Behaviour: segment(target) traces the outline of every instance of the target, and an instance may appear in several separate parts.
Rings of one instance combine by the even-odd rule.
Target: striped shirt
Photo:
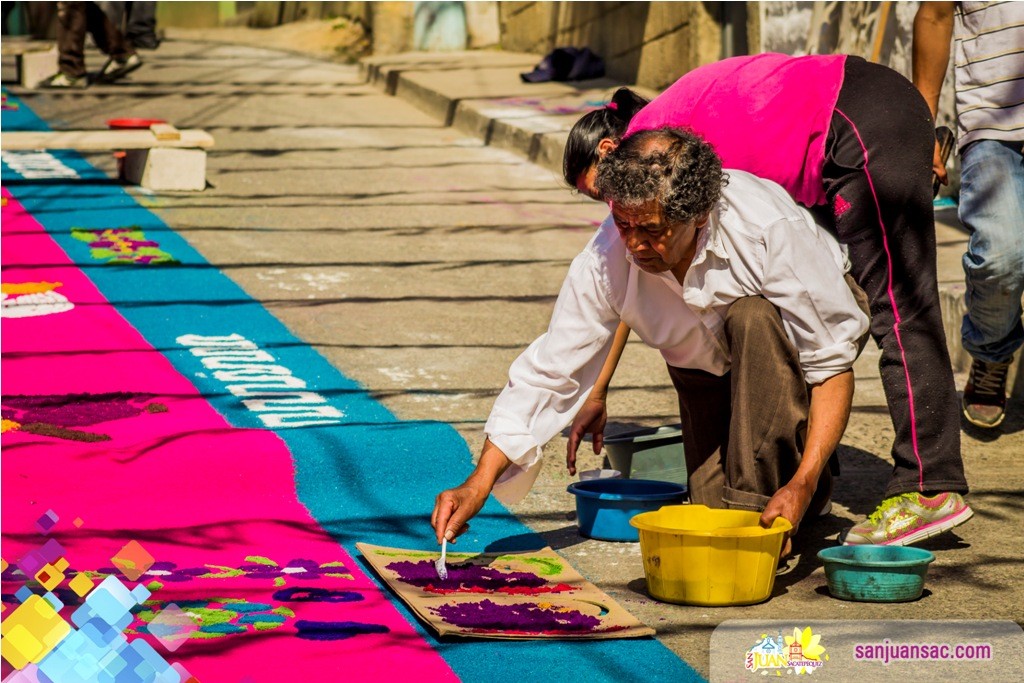
[[[954,56],[959,148],[979,139],[1024,141],[1024,2],[958,2],[955,9],[954,28]]]

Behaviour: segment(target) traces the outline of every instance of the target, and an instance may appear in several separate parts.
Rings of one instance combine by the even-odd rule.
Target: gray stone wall
[[[558,46],[589,47],[605,59],[609,77],[658,89],[664,88],[690,69],[719,59],[722,51],[721,15],[723,3],[706,2],[499,2],[499,11],[502,49],[543,54]]]
[[[758,31],[754,42],[760,52],[778,52],[795,55],[847,52],[884,64],[911,79],[911,54],[914,17],[920,2],[800,2],[785,1],[748,3],[756,6],[750,13],[758,15]],[[938,125],[954,125],[954,102],[951,60],[939,105]]]

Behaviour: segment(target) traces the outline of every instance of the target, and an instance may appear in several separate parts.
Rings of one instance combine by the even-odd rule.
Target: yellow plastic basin
[[[638,530],[648,591],[652,598],[665,602],[709,606],[747,605],[765,601],[771,594],[784,536],[792,527],[786,519],[778,518],[768,530],[759,526],[760,513],[751,511],[712,509],[702,505],[675,505],[637,515],[630,521]]]

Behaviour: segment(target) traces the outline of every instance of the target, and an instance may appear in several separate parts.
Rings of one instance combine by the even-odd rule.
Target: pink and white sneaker
[[[880,545],[909,545],[947,531],[969,520],[974,512],[959,493],[947,492],[927,496],[914,492],[902,494],[885,499],[866,520],[852,527],[839,537],[843,545],[875,544]]]

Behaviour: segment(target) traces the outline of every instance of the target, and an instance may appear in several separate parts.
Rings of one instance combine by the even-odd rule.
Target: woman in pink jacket
[[[593,184],[597,163],[621,138],[641,130],[674,127],[690,128],[711,143],[727,168],[743,170],[781,184],[795,200],[821,214],[818,220],[831,228],[848,249],[854,278],[870,297],[871,333],[881,349],[880,372],[896,435],[891,454],[896,464],[883,501],[873,514],[841,536],[845,543],[909,544],[955,527],[973,514],[961,496],[968,491],[961,458],[958,402],[939,309],[931,180],[935,140],[929,108],[911,83],[893,70],[847,55],[791,57],[774,53],[731,58],[689,72],[650,103],[622,88],[607,108],[588,113],[573,128],[565,149],[563,169],[566,183],[599,200]],[[579,441],[583,433],[594,433],[597,452],[605,418],[605,389],[629,330],[621,331],[600,382],[573,424],[568,460],[572,470]]]

